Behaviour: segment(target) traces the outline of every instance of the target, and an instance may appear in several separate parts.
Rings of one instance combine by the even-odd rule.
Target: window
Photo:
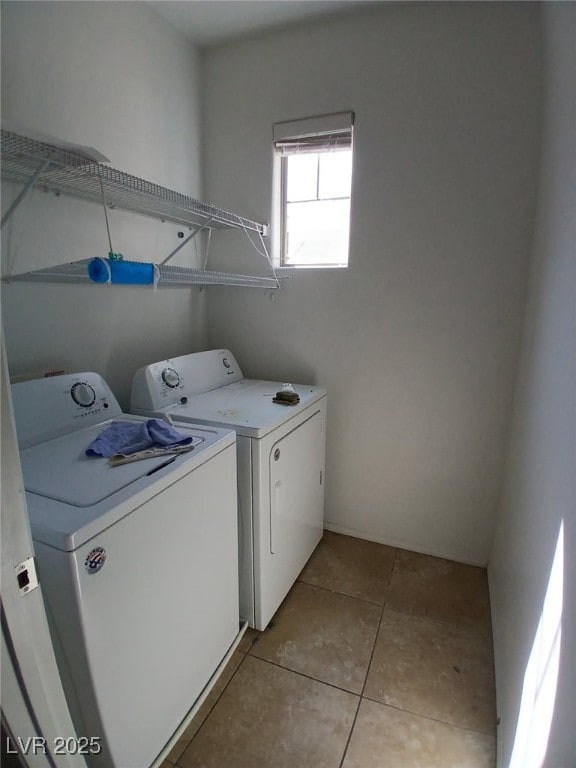
[[[352,169],[352,147],[353,113],[347,112],[274,125],[275,171],[275,261],[279,267],[347,267],[348,261]]]

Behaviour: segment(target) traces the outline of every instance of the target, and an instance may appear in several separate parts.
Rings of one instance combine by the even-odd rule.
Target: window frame
[[[338,147],[349,148],[353,163],[354,127],[354,112],[342,112],[280,123],[273,125],[273,197],[272,204],[273,260],[276,269],[284,270],[301,269],[346,269],[349,265],[350,247],[350,230],[352,195],[352,177],[349,197],[327,198],[325,200],[348,200],[350,205],[348,228],[348,241],[346,245],[346,263],[316,263],[312,264],[300,263],[285,264],[286,254],[288,206],[290,202],[287,197],[289,158],[298,153],[298,148],[294,151],[287,151],[286,146],[292,144],[302,146],[302,150],[318,155],[317,180],[317,197],[308,202],[322,202],[323,198],[319,197],[320,171],[320,155]],[[313,152],[315,144],[319,151]]]

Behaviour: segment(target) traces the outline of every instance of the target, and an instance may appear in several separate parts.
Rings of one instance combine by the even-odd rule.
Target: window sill
[[[277,265],[273,265],[276,272],[289,272],[316,270],[335,271],[340,271],[348,269],[349,265],[287,265],[283,266]]]

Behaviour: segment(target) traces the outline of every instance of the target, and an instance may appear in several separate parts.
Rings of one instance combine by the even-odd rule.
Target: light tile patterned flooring
[[[486,571],[478,568],[327,532],[265,633],[249,630],[208,699],[161,768],[198,768],[495,768],[495,702],[490,617]]]

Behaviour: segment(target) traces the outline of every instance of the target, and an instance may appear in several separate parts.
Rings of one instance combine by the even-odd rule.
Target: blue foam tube
[[[154,284],[154,268],[153,264],[120,260],[113,260],[101,258],[93,258],[88,266],[88,274],[91,280],[95,282],[102,283],[144,285]]]

